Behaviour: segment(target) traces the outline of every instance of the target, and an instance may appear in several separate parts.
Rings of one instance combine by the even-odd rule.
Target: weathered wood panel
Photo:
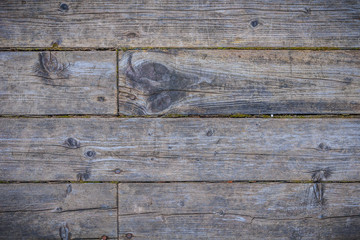
[[[119,107],[120,113],[128,115],[155,115],[171,113],[182,114],[230,114],[234,113],[257,114],[321,114],[344,113],[360,113],[360,51],[270,51],[202,50],[132,51],[120,54],[119,60]]]
[[[330,183],[324,185],[308,184],[285,184],[275,183],[259,184],[251,183],[148,183],[119,184],[119,235],[120,239],[174,239],[360,239],[360,190],[357,183],[334,184]]]
[[[285,2],[281,0],[266,1],[228,0],[203,1],[147,0],[135,1],[129,0],[120,2],[115,0],[101,1],[73,1],[69,2],[28,0],[22,1],[2,0],[0,4],[0,47],[48,47],[55,43],[62,47],[177,47],[301,47],[360,47],[360,21],[359,17],[360,9],[360,1],[348,0],[336,0],[320,1],[294,0]]]
[[[30,184],[0,184],[0,239],[81,239],[99,239],[104,235],[114,239],[117,237],[117,199],[117,184]]]
[[[116,51],[111,52],[0,52],[0,70],[1,74],[0,79],[0,99],[1,103],[0,110],[0,114],[40,115],[45,114],[117,114],[116,89]]]
[[[323,180],[360,180],[360,119],[258,119],[194,118],[160,119],[133,118],[129,119],[80,118],[15,119],[3,118],[0,121],[0,180],[10,181],[59,180],[84,180],[93,181],[104,180],[135,181],[197,181],[230,180],[311,180],[318,175],[323,175]]]

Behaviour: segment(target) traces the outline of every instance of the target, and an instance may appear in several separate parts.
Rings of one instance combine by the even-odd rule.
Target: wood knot
[[[215,132],[215,130],[211,129],[207,131],[206,136],[212,136]]]
[[[325,187],[324,184],[320,183],[314,183],[312,187],[313,199],[315,203],[316,204],[323,205],[325,203],[324,194]]]
[[[96,152],[94,151],[90,151],[92,150],[88,151],[85,153],[85,155],[86,157],[91,158],[95,157],[96,156]]]
[[[131,233],[126,233],[125,236],[126,239],[130,239],[133,238],[133,234]]]
[[[63,78],[68,79],[70,74],[68,69],[69,65],[70,64],[60,63],[59,61],[54,53],[50,52],[41,52],[43,53],[39,53],[39,60],[35,67],[35,72],[36,70],[37,75],[47,82],[52,79]]]
[[[331,150],[331,147],[323,143],[320,143],[318,146],[319,149],[324,151],[328,151]]]
[[[324,193],[325,191],[325,185],[321,181],[325,180],[331,176],[332,175],[332,171],[330,168],[326,168],[324,169],[320,169],[313,171],[312,170],[312,175],[311,177],[314,182],[314,183],[311,188],[312,199],[312,203],[314,203],[317,205],[324,205],[325,203]]]
[[[60,10],[66,12],[69,10],[69,6],[67,4],[63,3],[61,3],[60,6]]]
[[[67,187],[66,192],[66,194],[70,194],[72,191],[72,187],[70,183]]]
[[[86,173],[78,173],[77,176],[77,181],[85,181],[90,178],[90,173],[87,169],[85,172]]]
[[[71,138],[66,139],[64,145],[65,143],[65,147],[69,148],[74,149],[80,148],[80,143],[79,141],[75,139],[70,137]]]
[[[311,177],[314,182],[319,182],[323,180],[325,180],[331,176],[332,174],[332,170],[329,168],[324,168],[326,169],[321,169],[312,171],[312,175]]]
[[[101,96],[99,96],[98,98],[97,96],[97,101],[102,102],[106,101],[105,100],[105,97]]]
[[[256,27],[259,25],[259,21],[257,20],[252,20],[250,23],[251,27],[255,28]]]
[[[134,64],[132,63],[133,53],[129,53],[124,55],[119,66],[122,66],[123,72],[126,77],[127,84],[141,93],[141,95],[145,97],[145,108],[144,115],[147,112],[158,113],[170,108],[175,103],[179,101],[186,96],[187,92],[186,90],[194,87],[198,85],[200,81],[199,77],[195,75],[189,75],[191,74],[181,72],[162,63],[146,60],[136,61]],[[128,94],[128,98],[132,100],[137,100],[136,96],[132,96],[132,94]]]
[[[138,34],[134,32],[129,32],[131,33],[128,33],[125,35],[129,38],[134,38],[138,37]]]
[[[62,223],[64,224],[60,227],[59,232],[61,240],[70,240],[71,238],[71,234],[68,227],[66,223]]]

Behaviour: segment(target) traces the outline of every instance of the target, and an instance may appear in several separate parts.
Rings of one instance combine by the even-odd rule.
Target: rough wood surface
[[[131,51],[121,54],[119,58],[119,107],[120,113],[128,115],[154,115],[171,113],[182,114],[230,114],[234,113],[257,114],[321,114],[344,113],[360,113],[360,51],[308,51],[222,50],[170,50],[168,51]]]
[[[329,183],[324,185],[308,184],[292,184],[270,183],[264,184],[248,183],[156,183],[124,183],[119,185],[119,239],[125,239],[132,235],[134,239],[360,239],[360,190],[357,183],[347,183],[341,184]]]
[[[259,119],[193,118],[159,119],[133,118],[129,119],[75,118],[19,119],[1,118],[0,123],[0,180],[10,181],[59,180],[77,180],[100,181],[111,180],[128,181],[202,181],[225,180],[314,180],[318,174],[324,175],[322,180],[360,180],[360,119]]]
[[[114,0],[100,1],[76,1],[62,2],[53,0],[49,1],[28,0],[24,1],[2,0],[0,4],[0,47],[49,47],[55,43],[62,47],[239,47],[360,47],[360,21],[359,17],[360,7],[359,1],[349,0],[333,0],[323,1],[293,0],[285,2],[281,0],[265,1],[229,0],[201,1],[183,0],[185,1],[165,0],[118,1]]]
[[[0,110],[0,114],[40,115],[44,114],[48,115],[75,114],[117,114],[116,91],[116,51],[111,52],[0,52],[0,70],[1,74],[0,79],[0,99],[1,103]]]
[[[64,240],[77,239],[99,239],[104,235],[109,237],[115,239],[117,234],[117,202],[116,198],[117,194],[116,184],[94,184],[90,183],[86,184],[42,184],[38,183],[34,184],[29,183],[27,184],[0,184],[0,239],[60,239]]]

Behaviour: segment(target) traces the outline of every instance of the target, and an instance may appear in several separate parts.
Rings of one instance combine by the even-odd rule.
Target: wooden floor
[[[0,239],[218,239],[360,239],[360,0],[301,1],[187,0],[65,1],[1,0],[0,8]]]

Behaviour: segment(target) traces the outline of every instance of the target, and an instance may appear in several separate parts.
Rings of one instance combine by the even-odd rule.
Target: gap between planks
[[[60,181],[4,181],[0,181],[0,184],[19,184],[23,183],[40,184],[68,184],[75,183],[77,184],[82,183],[86,184],[87,183],[108,183],[112,184],[131,183],[151,183],[155,184],[170,183],[229,183],[227,184],[238,183],[248,184],[251,183],[286,183],[293,184],[316,183],[331,183],[329,184],[336,183],[360,183],[360,180],[347,180],[339,181],[323,180],[319,181],[303,180],[253,180],[237,180],[215,181],[205,181],[201,180],[197,181],[144,181]]]
[[[152,115],[124,115],[120,114],[116,115],[110,114],[101,114],[103,115],[95,114],[79,114],[57,115],[0,115],[0,118],[111,118],[115,119],[118,118],[122,119],[135,118],[194,118],[192,119],[199,118],[260,118],[289,119],[296,118],[294,119],[305,118],[309,119],[318,118],[318,119],[325,118],[360,118],[360,114],[293,114],[249,114],[236,113],[232,114],[211,114],[207,115],[187,114],[189,115],[181,114],[174,114]]]
[[[13,51],[17,52],[28,51],[35,51],[33,52],[42,51],[122,51],[124,52],[134,50],[284,50],[284,51],[288,50],[301,51],[305,50],[320,51],[352,50],[356,51],[360,50],[360,48],[358,47],[349,48],[345,47],[128,47],[106,48],[86,48],[82,47],[72,48],[65,48],[43,47],[19,48],[1,48],[0,46],[0,51]]]

